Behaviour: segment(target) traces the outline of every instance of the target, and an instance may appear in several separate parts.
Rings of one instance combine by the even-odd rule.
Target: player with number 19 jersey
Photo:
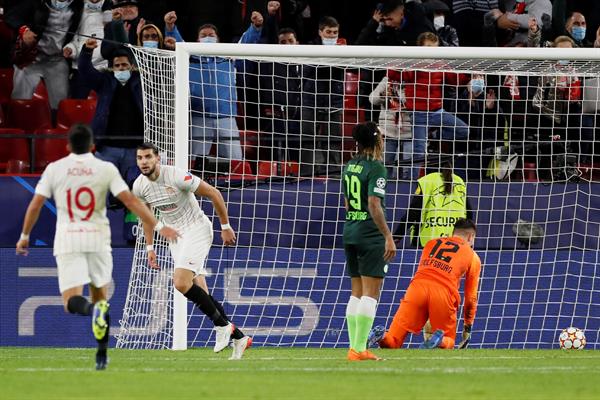
[[[108,189],[116,198],[121,192],[130,190],[114,165],[96,158],[92,153],[78,154],[72,154],[48,165],[36,187],[35,193],[48,198],[53,197],[55,201],[57,210],[57,220],[54,244],[54,255],[73,253],[104,252],[111,252],[111,233],[108,219],[106,215],[106,199]]]
[[[385,198],[387,178],[387,171],[383,164],[377,160],[369,159],[364,156],[356,156],[348,162],[344,170],[342,183],[344,195],[347,201],[348,207],[343,234],[344,244],[370,244],[383,245],[385,241],[384,237],[374,222],[368,210],[368,196],[376,196],[381,198],[381,205],[385,213]]]

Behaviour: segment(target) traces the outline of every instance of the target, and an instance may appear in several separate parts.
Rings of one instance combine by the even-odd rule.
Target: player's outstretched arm
[[[374,222],[380,231],[383,235],[385,239],[385,245],[384,258],[386,262],[390,261],[395,257],[396,253],[396,247],[391,233],[387,225],[380,198],[376,196],[368,196],[368,206],[369,212]]]
[[[176,241],[180,234],[174,229],[159,223],[149,209],[134,196],[130,191],[126,190],[118,194],[117,197],[127,208],[141,218],[144,225],[147,225],[158,232],[169,241]]]
[[[214,187],[203,181],[202,181],[196,190],[194,194],[210,199],[219,218],[222,230],[221,235],[224,245],[231,245],[235,244],[236,238],[234,230],[229,223],[228,212],[223,198],[220,192]]]
[[[470,266],[466,273],[465,283],[464,304],[464,325],[461,344],[459,344],[459,348],[466,348],[471,338],[471,331],[476,313],[478,298],[478,290],[481,267],[481,263],[478,255],[474,253]]]
[[[30,203],[25,214],[21,236],[16,245],[16,254],[24,255],[28,254],[29,239],[29,235],[37,221],[42,208],[44,203],[47,199],[46,197],[39,194],[35,194]]]

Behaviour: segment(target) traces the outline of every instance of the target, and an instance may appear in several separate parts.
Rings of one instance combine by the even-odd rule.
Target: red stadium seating
[[[29,133],[42,129],[47,129],[52,128],[50,109],[47,102],[37,99],[33,99],[31,100],[11,100],[8,105],[7,126],[14,128],[22,129]]]
[[[35,139],[34,144],[35,153],[34,154],[35,159],[34,162],[35,171],[39,172],[43,171],[48,164],[68,155],[68,152],[66,147],[68,140],[66,138],[45,138]],[[48,135],[67,135],[67,129],[44,129],[35,132],[35,134]]]
[[[290,162],[268,161],[259,161],[257,171],[257,175],[264,177],[277,176],[298,176],[299,172],[299,164],[296,162]]]
[[[254,131],[249,131],[239,130],[241,146],[244,154],[244,159],[253,161],[257,160],[258,146],[259,143],[258,132]]]
[[[74,123],[81,123],[90,124],[94,117],[96,109],[96,100],[92,99],[86,99],[82,100],[78,99],[64,99],[59,103],[57,117],[57,128],[64,129],[69,129]]]
[[[5,173],[13,175],[25,174],[29,174],[31,172],[30,167],[29,161],[10,159],[7,164]]]
[[[0,128],[4,128],[6,125],[6,118],[2,107],[0,105]]]
[[[0,105],[8,103],[10,100],[13,87],[13,68],[6,68],[4,69],[0,69]]]
[[[30,156],[30,143],[28,139],[24,138],[2,138],[6,135],[16,135],[26,133],[20,129],[10,129],[0,129],[0,171],[4,171],[11,160],[19,160],[29,164]]]

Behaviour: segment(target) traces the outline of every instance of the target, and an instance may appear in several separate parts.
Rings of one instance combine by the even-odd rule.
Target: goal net
[[[375,324],[388,326],[418,264],[420,236],[431,226],[446,230],[453,218],[408,214],[419,177],[450,167],[455,175],[453,189],[465,192],[478,231],[475,248],[482,261],[479,302],[471,346],[485,348],[557,348],[560,330],[573,325],[585,331],[589,347],[598,348],[600,321],[600,197],[598,145],[594,140],[598,126],[600,54],[588,49],[550,49],[394,48],[178,43],[176,52],[134,48],[144,90],[146,138],[162,149],[163,162],[190,170],[222,191],[238,240],[235,247],[222,247],[218,233],[207,261],[209,287],[236,325],[254,337],[255,345],[337,347],[348,346],[344,312],[350,294],[341,234],[345,217],[340,172],[356,150],[351,134],[354,125],[368,120],[377,121],[385,136],[385,164],[388,170],[386,209],[388,224],[397,237],[398,254],[390,264],[381,293]],[[184,348],[213,342],[212,323],[172,288],[172,262],[165,242],[155,238],[162,270],[148,268],[143,235],[139,233],[117,347],[130,348]],[[209,201],[199,201],[219,233],[219,223]],[[415,334],[406,341],[410,348],[421,343],[423,337]],[[433,192],[431,202],[457,201]],[[462,331],[461,308],[457,330]]]

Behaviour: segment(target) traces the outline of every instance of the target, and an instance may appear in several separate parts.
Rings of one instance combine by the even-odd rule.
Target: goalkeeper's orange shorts
[[[389,333],[395,337],[399,337],[402,331],[408,331],[412,333],[420,333],[427,320],[430,320],[432,331],[440,329],[444,330],[444,336],[455,340],[456,333],[457,313],[458,301],[446,287],[434,281],[423,279],[418,279],[412,281],[407,290],[394,317]]]

